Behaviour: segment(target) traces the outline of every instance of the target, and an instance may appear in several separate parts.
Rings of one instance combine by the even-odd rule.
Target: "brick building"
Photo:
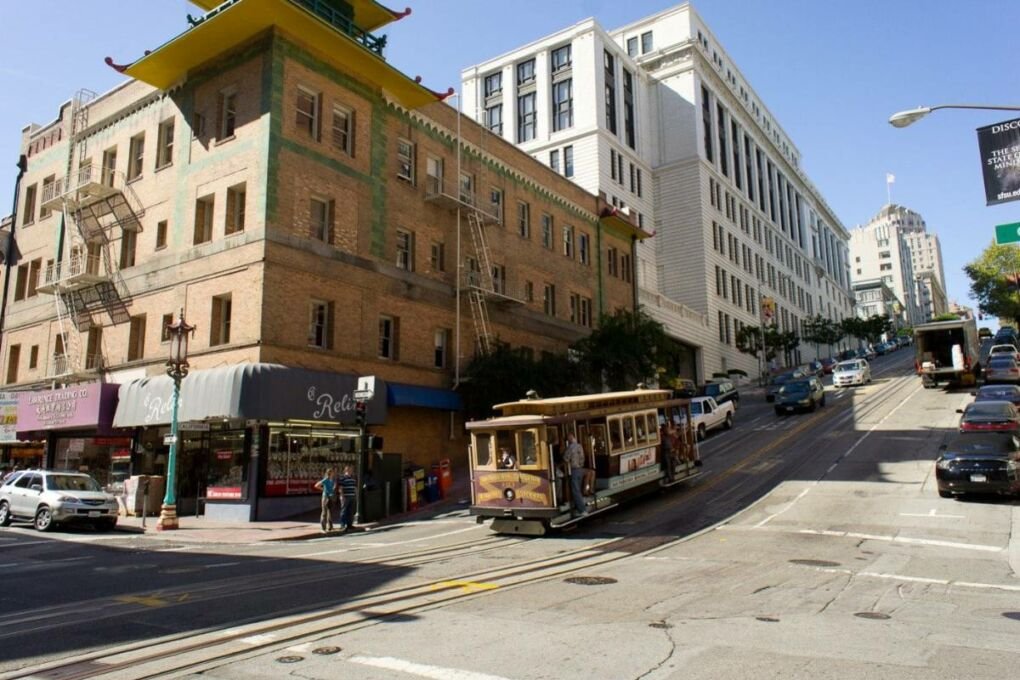
[[[46,465],[86,469],[106,484],[165,470],[171,382],[163,373],[168,344],[165,327],[181,310],[197,330],[189,349],[191,372],[181,385],[180,511],[207,497],[209,514],[257,519],[285,516],[314,505],[310,485],[325,465],[349,460],[354,411],[351,393],[359,375],[379,378],[366,420],[386,452],[402,454],[402,464],[466,459],[456,384],[470,357],[499,341],[534,352],[559,351],[592,329],[600,313],[634,307],[633,256],[643,231],[594,196],[440,102],[442,98],[384,62],[383,46],[370,32],[400,16],[371,1],[237,0],[195,3],[209,11],[186,31],[121,70],[132,79],[100,97],[83,90],[61,108],[57,121],[24,129],[22,147],[29,165],[19,187],[2,343],[5,389],[18,391],[18,438],[46,442]]]

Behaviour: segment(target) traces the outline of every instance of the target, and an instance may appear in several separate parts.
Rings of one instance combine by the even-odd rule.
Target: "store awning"
[[[458,393],[448,390],[407,384],[389,383],[387,387],[387,405],[393,407],[404,407],[408,406],[450,411],[459,411],[462,407],[461,397]]]
[[[177,422],[229,419],[271,421],[302,420],[355,425],[355,403],[353,394],[357,387],[358,376],[295,368],[274,364],[259,363],[228,366],[193,371],[182,380]],[[114,427],[138,427],[170,424],[173,402],[173,382],[167,375],[131,381],[120,387],[119,402],[114,418]],[[366,424],[382,424],[386,422],[387,400],[376,398],[367,403]],[[376,379],[376,391],[386,389],[385,381]]]

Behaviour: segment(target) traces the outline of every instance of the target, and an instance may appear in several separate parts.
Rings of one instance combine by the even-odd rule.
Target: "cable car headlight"
[[[505,500],[509,501],[513,501],[516,496],[514,489],[510,488],[506,488],[503,493]]]

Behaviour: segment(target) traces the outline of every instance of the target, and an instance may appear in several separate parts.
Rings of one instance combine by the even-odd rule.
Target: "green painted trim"
[[[271,32],[266,32],[255,38],[249,43],[243,46],[237,51],[223,56],[217,57],[207,66],[202,66],[187,74],[186,85],[193,88],[221,75],[222,73],[259,56],[272,48],[274,36]]]
[[[346,164],[293,140],[281,137],[276,144],[277,150],[285,150],[296,154],[325,166],[334,171],[356,180],[368,183],[378,183],[374,177],[357,171]]]
[[[283,52],[280,48],[281,40],[275,39],[264,56],[262,74],[262,98],[260,110],[268,117],[268,132],[267,137],[263,203],[260,207],[263,212],[266,225],[277,222],[279,218],[279,163],[280,143],[282,139],[283,93],[283,71],[284,61]]]
[[[375,256],[385,260],[386,250],[386,232],[388,197],[387,174],[385,170],[387,158],[387,147],[386,122],[388,118],[385,107],[379,103],[373,103],[370,154],[370,171],[373,179],[371,189],[372,219],[370,227],[370,252]]]

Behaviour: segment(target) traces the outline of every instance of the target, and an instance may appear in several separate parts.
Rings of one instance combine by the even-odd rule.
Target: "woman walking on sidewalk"
[[[333,531],[332,506],[336,489],[336,482],[334,478],[334,468],[326,468],[323,479],[315,483],[314,488],[321,491],[321,512],[320,521],[322,532]]]

